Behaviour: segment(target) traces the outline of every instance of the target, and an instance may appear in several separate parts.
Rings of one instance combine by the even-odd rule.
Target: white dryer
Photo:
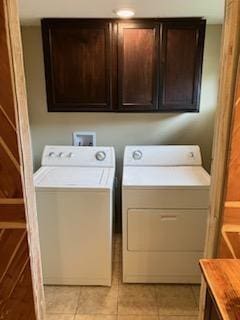
[[[42,158],[42,167],[34,174],[34,179],[37,201],[37,211],[39,224],[44,283],[48,284],[71,285],[111,285],[112,263],[112,232],[113,210],[113,195],[115,168],[115,155],[113,147],[84,147],[62,146],[45,146]]]
[[[203,254],[208,209],[210,177],[202,166],[200,150],[198,146],[127,146],[125,150],[122,189],[123,243],[123,281],[139,283],[198,283],[200,279],[200,271],[197,263]]]

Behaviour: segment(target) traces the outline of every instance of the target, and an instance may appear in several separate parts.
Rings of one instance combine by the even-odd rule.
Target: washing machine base
[[[61,285],[103,285],[110,286],[112,275],[112,190],[89,191],[81,190],[71,192],[59,190],[60,191],[37,191],[37,196],[38,218],[39,224],[44,284]]]

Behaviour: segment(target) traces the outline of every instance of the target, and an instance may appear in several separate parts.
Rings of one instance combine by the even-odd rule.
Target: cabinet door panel
[[[118,30],[118,60],[118,101],[119,109],[123,111],[149,111],[157,109],[157,84],[158,64],[157,60],[158,52],[158,44],[159,40],[158,25],[152,22],[148,22],[138,23],[134,22],[132,23],[119,23]]]
[[[192,23],[163,23],[163,44],[161,53],[162,71],[161,84],[162,82],[162,101],[160,104],[160,109],[171,111],[198,111],[199,107],[200,95],[201,80],[202,60],[204,39],[205,25],[205,21],[200,21],[196,23],[190,22]]]
[[[45,66],[47,85],[49,111],[64,111],[107,110],[111,108],[110,78],[111,45],[110,24],[107,22],[94,22],[89,23],[82,21],[55,21],[43,20],[43,34],[45,58]]]

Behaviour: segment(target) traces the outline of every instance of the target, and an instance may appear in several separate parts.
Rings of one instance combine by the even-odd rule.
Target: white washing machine
[[[200,273],[198,262],[203,255],[209,198],[210,176],[202,167],[200,150],[198,146],[127,146],[125,150],[122,191],[123,205],[122,209],[123,221],[123,281],[139,283],[200,283]]]
[[[48,284],[69,285],[111,285],[112,265],[112,233],[113,211],[113,195],[115,168],[115,155],[113,147],[84,147],[62,146],[45,146],[42,158],[42,167],[35,173],[34,178],[37,201],[37,209],[39,224],[44,283]]]

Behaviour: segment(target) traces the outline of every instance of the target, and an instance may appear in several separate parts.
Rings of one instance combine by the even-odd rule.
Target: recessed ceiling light
[[[118,9],[120,10],[116,10],[116,14],[121,18],[130,18],[134,16],[135,14],[135,12],[131,9]]]

